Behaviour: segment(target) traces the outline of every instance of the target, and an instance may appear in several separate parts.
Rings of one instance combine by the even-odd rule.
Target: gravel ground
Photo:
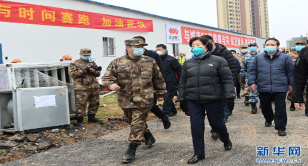
[[[274,130],[274,125],[267,128],[263,126],[265,121],[259,109],[257,114],[254,115],[250,114],[250,107],[244,105],[243,99],[236,99],[235,111],[226,124],[233,144],[233,149],[229,151],[224,150],[222,141],[210,139],[210,127],[206,119],[205,138],[205,159],[195,165],[263,165],[256,162],[256,158],[288,158],[290,159],[297,158],[301,159],[301,163],[292,165],[307,165],[308,161],[307,145],[308,143],[308,132],[306,129],[308,117],[304,116],[304,111],[298,110],[293,112],[289,111],[289,103],[287,100],[287,111],[288,115],[287,136],[283,137],[278,136],[277,131]],[[129,132],[129,128],[106,135],[102,137],[70,145],[55,149],[25,158],[4,164],[5,165],[123,165],[121,159],[127,147],[126,141]],[[164,130],[160,120],[153,120],[148,122],[149,128],[157,140],[155,144],[151,149],[144,149],[143,146],[138,147],[136,155],[137,159],[132,163],[127,165],[141,166],[152,165],[186,165],[186,163],[193,155],[192,139],[191,138],[189,117],[185,116],[181,111],[177,116],[171,118],[172,125],[170,129]],[[301,146],[301,156],[297,157],[289,157],[287,153],[279,157],[272,156],[272,148],[275,146],[285,147],[292,146]],[[269,146],[270,150],[269,157],[256,157],[256,146]],[[275,165],[285,165],[276,163]]]

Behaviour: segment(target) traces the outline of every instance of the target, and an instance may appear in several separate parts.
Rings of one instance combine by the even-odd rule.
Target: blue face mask
[[[181,56],[182,57],[183,57],[182,53]]]
[[[277,50],[275,46],[267,46],[264,48],[264,52],[265,51],[269,53],[273,53]]]
[[[84,60],[88,60],[92,57],[90,56],[82,56],[82,59]]]
[[[203,47],[195,47],[192,49],[192,53],[193,51],[194,55],[199,56],[204,55],[202,54],[206,51],[205,50]]]
[[[134,49],[133,55],[138,56],[139,56],[143,55],[144,51],[144,49],[142,48],[134,48],[133,51]]]
[[[247,53],[249,51],[246,49],[242,49],[241,52],[243,53]]]
[[[249,47],[249,51],[253,52],[257,51],[257,47]]]
[[[297,51],[301,51],[305,46],[299,46],[301,45],[295,47]]]

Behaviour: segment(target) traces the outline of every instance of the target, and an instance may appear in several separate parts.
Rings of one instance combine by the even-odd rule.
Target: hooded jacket
[[[181,101],[194,101],[202,103],[203,102],[208,102],[218,100],[223,100],[224,97],[230,99],[234,99],[235,97],[234,85],[232,79],[232,75],[226,60],[220,57],[212,55],[212,53],[210,52],[201,59],[190,58],[184,62],[181,78],[180,92],[179,99]]]
[[[215,43],[216,48],[215,49],[212,53],[212,54],[223,58],[227,61],[229,69],[231,70],[233,78],[234,85],[236,85],[238,77],[237,68],[236,62],[233,55],[225,46],[218,43]]]

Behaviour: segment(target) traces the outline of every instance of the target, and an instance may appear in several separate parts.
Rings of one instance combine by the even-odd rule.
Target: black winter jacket
[[[294,103],[304,103],[303,94],[303,92],[306,85],[306,91],[308,92],[308,85],[307,81],[308,77],[308,47],[306,47],[302,49],[295,63],[295,65],[293,71],[293,83],[292,92]],[[308,93],[306,94],[308,97]]]
[[[182,67],[181,65],[176,58],[173,57],[169,55],[162,55],[160,56],[162,63],[163,69],[162,71],[166,85],[171,84],[176,85],[178,84],[178,80],[177,80],[175,72],[176,73],[177,73],[179,79],[181,76],[182,71]]]
[[[162,74],[163,74],[163,69],[161,60],[159,55],[156,53],[152,51],[150,51],[146,49],[145,50],[143,55],[148,56],[154,59],[155,59],[156,62]]]
[[[212,54],[223,58],[226,60],[231,71],[232,72],[234,85],[236,85],[238,77],[237,68],[236,62],[233,55],[225,46],[218,43],[215,44],[216,47],[214,51],[213,53],[212,51]]]
[[[224,98],[231,99],[235,99],[235,94],[234,85],[232,79],[232,75],[229,68],[226,60],[220,57],[212,55],[213,54],[209,53],[203,58],[198,60],[194,58],[185,61],[183,68],[181,79],[180,91],[179,100],[182,101],[187,101],[206,102],[218,100],[223,100]]]

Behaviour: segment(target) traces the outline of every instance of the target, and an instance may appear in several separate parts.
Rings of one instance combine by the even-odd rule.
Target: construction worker
[[[10,63],[21,63],[23,62],[19,59],[15,59]]]
[[[68,54],[64,55],[63,54],[62,61],[72,61],[72,56],[71,56]]]
[[[180,55],[180,57],[178,59],[179,63],[183,66],[183,65],[186,60],[186,53],[181,52]]]
[[[306,41],[301,39],[302,40],[297,41],[295,45],[295,47],[296,51],[293,51],[287,54],[292,58],[292,59],[294,63],[295,63],[299,55],[299,54],[303,48],[307,46],[307,42]],[[294,111],[296,109],[293,101],[292,93],[288,93],[287,98],[291,103],[290,107],[290,111]],[[304,103],[306,103],[306,88],[303,93]],[[308,112],[307,110],[305,114],[308,116]]]

